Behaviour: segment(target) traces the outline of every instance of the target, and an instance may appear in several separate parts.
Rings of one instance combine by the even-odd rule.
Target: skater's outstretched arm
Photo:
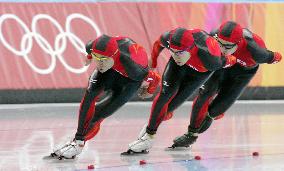
[[[168,48],[169,44],[169,40],[170,34],[169,32],[166,32],[160,36],[158,40],[156,40],[153,46],[153,48],[151,54],[151,61],[149,62],[149,66],[152,68],[156,68],[157,66],[157,59],[159,55],[164,48]]]
[[[255,61],[256,62],[260,64],[263,63],[269,63],[269,64],[278,62],[282,59],[282,55],[281,54],[277,52],[273,52],[267,49],[266,48],[265,44],[261,38],[255,34],[246,29],[244,29],[244,36],[245,40],[247,43],[247,47],[248,51],[252,54],[252,56]]]

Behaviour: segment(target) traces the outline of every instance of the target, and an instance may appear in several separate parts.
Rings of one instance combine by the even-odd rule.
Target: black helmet
[[[93,45],[93,40],[91,40],[87,42],[85,46],[87,54],[91,54]]]

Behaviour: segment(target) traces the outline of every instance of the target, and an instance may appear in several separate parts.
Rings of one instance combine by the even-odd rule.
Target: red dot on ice
[[[146,161],[144,160],[140,160],[139,164],[142,165],[146,164]]]
[[[253,152],[252,155],[255,156],[259,156],[259,153],[257,152]]]
[[[88,165],[88,169],[94,169],[94,165]]]
[[[201,160],[201,156],[197,156],[199,155],[195,156],[195,160]]]

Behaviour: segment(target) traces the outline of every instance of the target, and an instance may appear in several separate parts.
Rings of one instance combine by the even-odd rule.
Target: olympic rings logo
[[[66,19],[65,26],[65,31],[61,26],[55,19],[50,16],[46,14],[38,14],[32,18],[31,29],[30,31],[29,27],[19,17],[13,14],[4,14],[0,16],[0,40],[5,47],[10,51],[16,55],[23,57],[29,66],[36,72],[42,74],[49,74],[55,69],[56,65],[56,61],[58,57],[58,59],[68,71],[75,73],[82,73],[86,71],[88,67],[75,68],[67,64],[63,57],[63,53],[66,49],[68,39],[74,47],[80,52],[86,54],[85,49],[85,43],[77,36],[71,31],[71,24],[72,20],[76,19],[80,19],[89,24],[94,28],[97,36],[101,36],[101,32],[97,25],[90,18],[78,13],[74,13],[69,15]],[[20,48],[16,49],[13,45],[9,44],[3,33],[2,27],[4,22],[9,19],[14,20],[18,23],[25,32],[21,39],[20,44]],[[33,38],[41,49],[50,56],[51,60],[50,65],[46,68],[40,68],[33,63],[29,57],[33,44]],[[59,32],[55,37],[54,48],[37,30],[37,23],[41,20],[47,20],[55,26]]]

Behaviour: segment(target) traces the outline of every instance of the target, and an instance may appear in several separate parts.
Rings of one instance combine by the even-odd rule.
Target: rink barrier
[[[83,96],[85,89],[58,89],[36,90],[0,90],[0,104],[17,104],[38,103],[76,103],[80,102]],[[239,99],[242,100],[279,100],[284,99],[284,87],[247,87],[244,92]],[[150,101],[154,98],[142,100],[135,96],[130,101]],[[188,99],[193,101],[193,97],[197,95],[197,91]]]

